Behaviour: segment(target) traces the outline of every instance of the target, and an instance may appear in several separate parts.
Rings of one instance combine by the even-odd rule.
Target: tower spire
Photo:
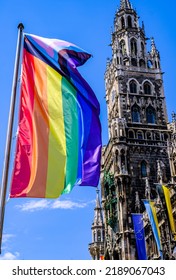
[[[89,244],[89,250],[91,255],[94,260],[97,260],[102,259],[100,258],[104,256],[104,224],[103,220],[102,209],[99,197],[99,191],[97,188],[96,193],[97,191],[96,200],[96,205],[94,209],[94,220],[92,224],[91,231],[92,229],[92,242],[93,243]]]
[[[120,9],[131,9],[132,8],[131,4],[129,0],[121,0],[120,5]]]
[[[152,36],[151,41],[151,53],[153,56],[159,52],[157,51],[154,38]]]

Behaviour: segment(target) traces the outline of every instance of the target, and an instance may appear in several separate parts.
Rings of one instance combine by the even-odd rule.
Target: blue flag
[[[160,232],[158,222],[158,221],[155,208],[154,206],[154,202],[152,201],[147,200],[143,200],[144,206],[145,204],[146,211],[148,215],[149,219],[152,229],[154,235],[158,250],[159,254],[161,259],[163,259],[162,246],[161,247]]]
[[[139,261],[140,260],[147,260],[147,256],[145,240],[145,235],[143,221],[143,216],[142,214],[134,213],[133,212],[132,217],[133,223],[135,236],[136,242],[137,252]]]

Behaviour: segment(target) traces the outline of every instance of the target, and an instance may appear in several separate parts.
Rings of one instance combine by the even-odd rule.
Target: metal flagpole
[[[10,107],[8,124],[6,142],[5,154],[3,170],[2,176],[2,180],[0,198],[0,255],[1,253],[2,238],[3,230],[4,219],[5,209],[5,204],[7,188],[8,178],[9,166],[12,137],[13,128],[14,114],[15,108],[16,94],[18,78],[19,65],[20,61],[21,44],[22,38],[22,34],[24,27],[22,23],[21,22],[18,26],[18,35],[16,53],[15,63],[12,87],[11,100]]]

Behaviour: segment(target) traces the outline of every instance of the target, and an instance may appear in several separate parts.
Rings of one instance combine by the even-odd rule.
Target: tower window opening
[[[157,68],[157,62],[155,60],[155,68]]]
[[[133,58],[132,57],[131,62],[132,66],[137,66],[137,59]]]
[[[96,242],[96,235],[94,231],[93,238],[93,242]]]
[[[144,94],[149,95],[151,94],[151,87],[149,83],[147,81],[144,85]]]
[[[121,40],[120,45],[121,51],[123,55],[127,53],[126,52],[125,41],[123,40]]]
[[[137,54],[137,44],[135,39],[132,39],[131,42],[131,54],[136,56]]]
[[[137,132],[137,137],[140,141],[141,140],[143,139],[143,135],[141,131]]]
[[[142,59],[140,59],[139,63],[140,67],[145,67],[145,61]]]
[[[130,93],[137,93],[137,85],[135,81],[131,81],[130,84]]]
[[[146,161],[142,161],[141,164],[141,176],[143,177],[147,177],[147,165]]]
[[[101,231],[99,229],[97,232],[97,241],[100,242],[101,242]]]
[[[146,135],[147,140],[151,140],[152,138],[151,132],[147,132]]]
[[[140,122],[140,112],[138,107],[137,106],[133,106],[132,109],[132,122]]]
[[[132,21],[131,16],[128,16],[128,27],[132,28],[130,27],[132,27]]]
[[[156,122],[156,116],[154,108],[153,109],[150,105],[150,107],[148,107],[146,111],[146,115],[147,123],[155,124]]]
[[[158,142],[160,139],[160,134],[158,133],[156,133],[155,137]]]
[[[141,43],[141,53],[144,58],[145,52],[145,50],[144,45],[145,44]]]
[[[123,175],[124,173],[126,168],[125,167],[125,152],[123,149],[121,152],[121,169]]]
[[[153,64],[151,60],[148,60],[147,63],[148,68],[151,68],[149,69],[153,68]]]
[[[164,140],[167,141],[169,139],[168,134],[164,133]]]
[[[121,19],[121,28],[124,29],[125,27],[125,21],[123,17]]]
[[[133,131],[129,131],[129,138],[134,139],[134,132]]]

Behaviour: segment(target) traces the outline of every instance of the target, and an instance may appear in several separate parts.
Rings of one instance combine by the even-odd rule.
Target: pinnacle
[[[121,0],[120,5],[120,9],[131,9],[132,8],[131,4],[129,0]]]

